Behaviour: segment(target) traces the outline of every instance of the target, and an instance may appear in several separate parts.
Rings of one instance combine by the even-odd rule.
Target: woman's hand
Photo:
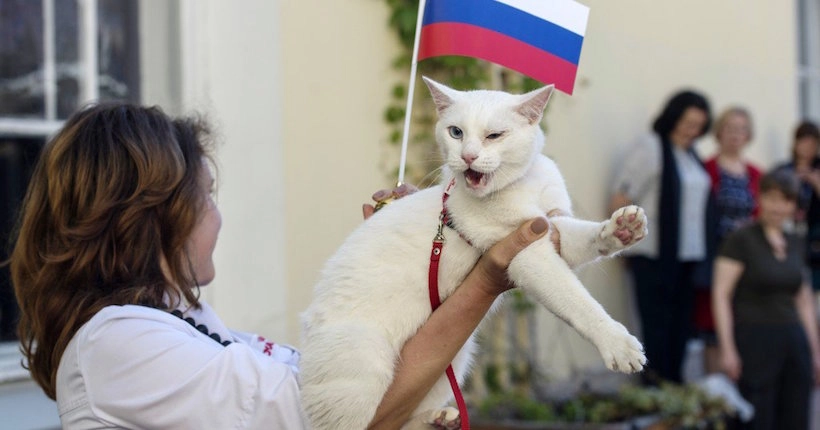
[[[496,296],[514,287],[508,280],[506,271],[512,259],[526,246],[542,236],[551,227],[547,218],[540,217],[531,221],[528,228],[520,228],[485,252],[476,265],[465,280],[472,279],[487,295]]]
[[[728,377],[734,381],[738,381],[739,378],[742,372],[742,363],[738,353],[735,348],[722,348],[720,354],[720,359],[721,367]]]
[[[795,169],[796,176],[802,181],[810,185],[816,193],[820,193],[820,169],[812,169],[806,168],[804,169]]]
[[[419,190],[414,185],[408,184],[402,184],[392,190],[384,189],[378,191],[373,194],[372,199],[376,202],[375,206],[371,204],[363,204],[362,209],[364,219],[367,219],[371,216],[382,206],[389,203],[390,201],[401,198],[410,194],[414,193]]]
[[[633,203],[632,199],[628,197],[625,193],[617,192],[611,198],[609,204],[609,213],[612,213],[621,208],[627,206],[632,205]]]

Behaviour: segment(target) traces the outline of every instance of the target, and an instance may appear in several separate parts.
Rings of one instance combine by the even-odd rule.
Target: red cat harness
[[[446,207],[446,202],[452,189],[456,184],[454,177],[445,188],[442,198],[442,210],[439,217],[439,223],[437,228],[437,232],[433,240],[428,277],[429,295],[432,310],[436,310],[440,306],[441,302],[439,294],[438,281],[439,263],[445,240],[443,233],[444,226],[448,224],[449,219]],[[470,429],[468,414],[466,405],[451,364],[445,370],[457,404],[461,421],[461,429],[466,430]]]

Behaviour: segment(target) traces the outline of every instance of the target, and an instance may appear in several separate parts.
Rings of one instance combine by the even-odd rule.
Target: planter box
[[[471,430],[666,430],[667,428],[657,416],[647,416],[645,417],[639,417],[625,422],[613,423],[571,423],[549,422],[517,421],[512,420],[502,421],[479,421],[471,424]]]
[[[471,424],[471,430],[675,430],[681,428],[664,421],[661,417],[655,415],[638,417],[625,422],[611,423],[570,423],[526,421],[509,420],[499,421],[478,421]],[[710,430],[718,428],[729,430],[737,429],[737,422],[728,415],[720,419],[700,422],[695,428],[703,430]]]

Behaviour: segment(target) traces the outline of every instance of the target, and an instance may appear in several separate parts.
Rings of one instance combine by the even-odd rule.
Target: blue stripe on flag
[[[579,61],[583,39],[580,35],[550,22],[505,4],[492,0],[427,0],[423,21],[423,25],[446,22],[455,22],[474,25],[498,32],[526,43],[557,56],[577,65]]]

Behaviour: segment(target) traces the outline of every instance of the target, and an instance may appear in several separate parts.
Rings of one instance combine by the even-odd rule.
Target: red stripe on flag
[[[455,55],[481,58],[512,69],[547,84],[553,83],[556,88],[568,94],[572,94],[578,66],[561,58],[526,43],[497,32],[468,24],[447,22],[425,25],[421,30],[418,61],[428,58],[446,55]]]

